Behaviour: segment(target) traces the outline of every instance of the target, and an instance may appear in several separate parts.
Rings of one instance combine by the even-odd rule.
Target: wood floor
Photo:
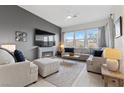
[[[72,87],[104,87],[103,79],[102,79],[101,75],[96,74],[89,72],[87,72],[86,68],[86,63],[84,62],[81,63],[84,64],[85,64],[85,66],[81,73],[78,75],[76,79],[72,85]],[[38,82],[34,83],[28,86],[31,87],[56,87],[56,86],[46,81],[39,76]],[[117,86],[117,82],[114,82],[110,81],[110,85],[108,85],[112,87]]]

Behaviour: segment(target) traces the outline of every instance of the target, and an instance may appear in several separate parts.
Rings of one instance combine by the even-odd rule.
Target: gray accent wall
[[[17,49],[18,49],[22,50],[24,54],[27,59],[32,60],[36,58],[37,58],[38,53],[37,48],[37,47],[33,45],[34,37],[34,28],[36,28],[47,31],[51,32],[56,34],[56,47],[57,47],[60,41],[60,38],[61,28],[56,26],[41,18],[23,9],[18,6],[10,5],[6,5],[8,6],[3,5],[3,7],[1,4],[0,9],[0,44],[4,44],[8,43],[15,44],[17,45]],[[27,37],[27,42],[19,42],[15,41],[15,31],[19,31],[26,32],[28,36]]]

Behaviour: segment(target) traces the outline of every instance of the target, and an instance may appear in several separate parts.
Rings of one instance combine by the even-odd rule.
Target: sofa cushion
[[[8,64],[11,63],[15,63],[15,59],[14,58],[9,52],[4,49],[0,48],[0,65]]]
[[[38,69],[38,66],[31,62],[30,63],[30,73],[32,74],[33,73],[37,73]]]
[[[15,57],[17,62],[21,62],[25,61],[25,58],[23,54],[20,50],[16,50],[14,51],[14,55]]]
[[[90,49],[86,48],[75,48],[74,51],[74,53],[78,53],[81,54],[79,53],[84,54],[90,54]]]

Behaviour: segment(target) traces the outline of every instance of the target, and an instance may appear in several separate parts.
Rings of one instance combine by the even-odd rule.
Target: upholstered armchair
[[[24,62],[20,62],[16,63],[12,55],[5,50],[1,49],[0,50],[0,87],[22,87],[37,81],[38,77],[38,67],[36,65],[29,61],[25,60]]]

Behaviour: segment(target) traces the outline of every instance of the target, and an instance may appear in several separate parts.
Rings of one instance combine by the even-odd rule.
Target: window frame
[[[74,39],[75,43],[75,48],[85,48],[85,31],[75,31],[75,41]],[[78,32],[83,32],[84,34],[84,39],[76,39],[76,33]],[[76,40],[84,40],[83,46],[84,45],[83,47],[77,47],[76,44]]]
[[[75,43],[74,45],[75,41],[74,43],[75,38],[75,32],[73,30],[72,33],[74,33],[73,36],[74,38],[71,40],[73,40],[73,44],[72,48],[75,47]],[[66,41],[70,39],[65,39],[66,34],[71,32],[67,32],[64,34],[64,46],[67,47],[69,46],[65,46],[66,44],[65,40]]]
[[[96,42],[96,47],[93,47],[94,48],[98,48],[98,33],[99,29],[98,28],[94,28],[92,29],[97,29],[97,33]],[[93,48],[91,47],[89,47],[88,42],[90,40],[92,40],[96,38],[90,39],[88,38],[88,34],[86,34],[87,36],[87,47],[89,48]],[[89,32],[87,31],[86,31],[87,33]]]
[[[97,35],[99,30],[98,31],[98,27],[95,28],[91,28],[83,30],[76,31],[72,31],[66,32],[64,34],[64,46],[67,47],[69,46],[66,46],[66,43],[67,39],[65,37],[66,34],[71,32],[74,33],[73,36],[74,37],[73,40],[73,46],[71,47],[76,48],[91,48],[89,47],[88,46],[88,31],[92,30],[93,29],[97,29]],[[76,39],[76,32],[84,32],[84,39]],[[76,47],[76,40],[84,40],[84,47]],[[93,48],[97,48],[98,46],[98,40],[96,41],[97,47],[93,47]],[[97,36],[96,38],[98,38]]]

